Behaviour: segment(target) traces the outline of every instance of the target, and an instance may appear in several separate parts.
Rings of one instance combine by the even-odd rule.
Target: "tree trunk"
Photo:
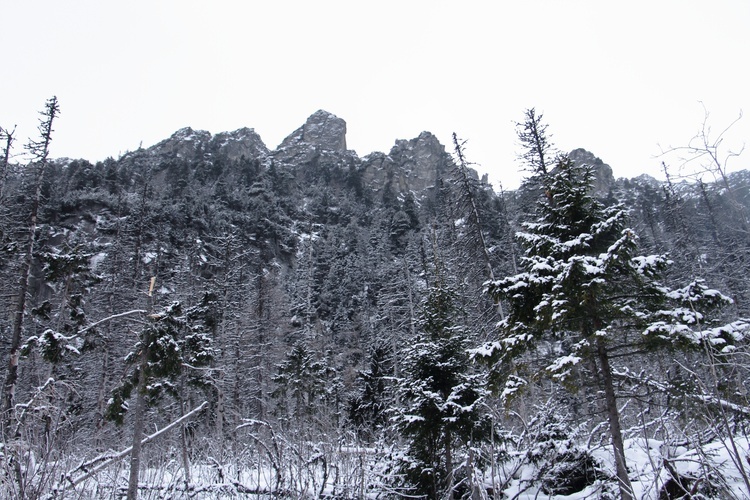
[[[605,395],[605,402],[612,441],[617,476],[621,499],[624,500],[633,500],[634,496],[632,486],[630,481],[628,475],[624,451],[624,446],[618,409],[615,394],[611,369],[609,362],[608,354],[603,339],[597,338],[598,357],[601,367],[601,380],[604,387]]]
[[[450,429],[446,429],[444,435],[446,477],[444,479],[444,494],[447,494],[447,498],[453,498],[453,492],[452,492],[454,484],[453,469],[452,442],[452,434]]]
[[[22,335],[23,322],[26,304],[26,297],[28,292],[30,271],[34,246],[34,236],[36,228],[36,211],[33,212],[29,232],[29,240],[19,276],[18,296],[13,318],[13,325],[9,355],[8,367],[3,388],[3,402],[2,406],[3,416],[3,425],[6,439],[11,428],[11,413],[14,403],[15,392],[18,376],[18,367]]]
[[[2,159],[0,159],[0,200],[3,200],[3,193],[9,167],[9,161],[14,140],[15,128],[11,131],[0,127],[0,138],[5,139],[5,144],[2,155]]]
[[[150,334],[148,327],[147,327],[144,334],[136,393],[136,399],[134,412],[133,435],[133,441],[130,459],[130,467],[129,480],[127,494],[127,500],[136,500],[138,496],[139,472],[143,436],[145,424],[146,397],[147,379],[146,372],[148,365]]]
[[[188,430],[186,425],[182,424],[180,427],[180,433],[181,455],[184,472],[184,477],[186,492],[190,490],[191,480],[190,462],[188,438]],[[184,409],[185,405],[184,401],[180,401],[180,417],[181,419],[185,417],[185,413]],[[184,392],[184,382],[182,389]]]
[[[26,244],[26,250],[19,274],[19,284],[17,301],[13,317],[13,324],[7,372],[3,388],[2,419],[5,437],[11,428],[10,421],[18,375],[18,367],[22,337],[22,331],[33,256],[38,214],[42,196],[42,182],[47,164],[51,139],[53,121],[59,112],[57,97],[53,97],[45,104],[45,110],[42,114],[45,118],[40,124],[39,129],[41,136],[40,141],[31,143],[28,148],[34,156],[37,170],[34,177],[35,183],[35,191],[31,206],[29,217],[28,236]]]
[[[108,467],[113,463],[132,453],[133,449],[132,446],[114,454],[108,452],[80,465],[75,469],[67,473],[61,478],[68,482],[74,487],[92,477],[102,470]],[[204,401],[203,403],[175,421],[146,437],[140,443],[141,447],[149,443],[177,426],[182,424],[187,420],[208,407],[208,402]],[[84,474],[76,478],[71,477],[78,471],[83,471]]]

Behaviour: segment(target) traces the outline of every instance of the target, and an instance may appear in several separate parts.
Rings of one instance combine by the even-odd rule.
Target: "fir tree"
[[[517,235],[526,251],[521,263],[525,272],[487,284],[489,292],[494,298],[507,300],[510,306],[508,317],[500,323],[500,338],[474,353],[494,361],[492,373],[504,383],[503,396],[509,400],[530,380],[519,361],[525,352],[537,350],[543,343],[554,343],[554,355],[533,377],[545,376],[571,386],[572,374],[586,366],[594,366],[605,396],[604,407],[610,429],[621,498],[633,498],[626,465],[612,361],[657,348],[702,347],[705,341],[720,348],[734,341],[746,325],[740,324],[724,328],[707,328],[703,309],[728,303],[729,299],[698,281],[681,290],[670,290],[659,279],[669,262],[664,255],[641,256],[637,254],[637,236],[626,226],[627,212],[621,205],[606,207],[590,195],[590,187],[594,172],[588,165],[578,165],[561,156],[556,167],[547,177],[545,195],[539,206],[539,219],[535,222],[525,224],[526,231]]]
[[[393,402],[388,380],[392,378],[388,375],[392,372],[392,363],[389,359],[389,348],[385,345],[375,346],[370,356],[368,370],[360,370],[358,375],[359,391],[349,400],[349,420],[356,428],[359,435],[363,436],[371,442],[384,427],[387,421],[387,410],[388,404]]]
[[[277,365],[277,373],[272,379],[276,386],[272,395],[278,402],[277,413],[285,428],[290,429],[293,423],[299,428],[309,421],[315,421],[317,417],[328,413],[331,406],[335,406],[335,393],[338,388],[335,370],[323,360],[316,359],[315,353],[303,342],[299,341],[293,345],[283,361]]]
[[[457,297],[439,271],[437,277],[433,281],[420,318],[420,327],[415,342],[404,349],[404,374],[398,385],[398,393],[405,406],[397,410],[394,419],[401,434],[406,438],[408,451],[402,466],[402,471],[417,493],[432,498],[452,497],[457,480],[455,465],[463,463],[461,474],[471,475],[473,465],[468,457],[463,455],[473,443],[488,440],[491,430],[491,424],[483,406],[486,395],[482,376],[472,373],[467,352],[468,343],[467,332],[458,322],[459,312],[456,308]]]
[[[149,316],[150,323],[141,331],[139,341],[124,361],[134,366],[119,386],[114,389],[107,410],[107,418],[121,424],[129,407],[128,401],[135,391],[135,404],[133,420],[133,446],[130,463],[130,477],[127,495],[128,499],[137,498],[141,442],[145,426],[145,409],[150,404],[154,404],[165,392],[179,398],[181,385],[177,380],[185,367],[191,368],[208,365],[214,355],[207,329],[203,323],[210,320],[213,297],[206,296],[202,304],[184,312],[179,302],[174,302]]]
[[[554,145],[551,141],[551,135],[547,133],[548,126],[543,120],[543,114],[536,112],[535,108],[531,108],[524,111],[524,121],[516,123],[518,140],[523,150],[519,157],[528,167],[533,175],[537,175],[541,177],[547,177],[552,163],[552,159],[556,154],[556,150]]]

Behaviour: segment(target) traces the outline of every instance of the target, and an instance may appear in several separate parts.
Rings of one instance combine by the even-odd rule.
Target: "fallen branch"
[[[139,485],[138,489],[143,491],[164,492],[184,492],[189,494],[189,496],[195,496],[202,493],[234,494],[255,495],[261,495],[282,497],[289,496],[290,492],[285,490],[277,490],[261,487],[251,488],[237,481],[231,480],[227,482],[216,483],[198,486],[177,486],[173,485],[169,486],[153,485]],[[124,487],[118,487],[119,492],[123,497],[128,489]]]
[[[65,474],[65,479],[74,487],[93,476],[116,461],[122,459],[130,454],[132,450],[132,446],[117,453],[102,455],[84,464],[79,465],[77,468]],[[187,420],[207,407],[209,403],[204,401],[203,403],[191,411],[163,428],[148,436],[141,441],[142,446],[147,444]],[[76,478],[71,477],[79,470],[83,470],[84,474]],[[87,469],[97,463],[98,464],[88,471]]]
[[[101,324],[112,320],[131,315],[136,314],[145,314],[149,311],[143,310],[133,310],[109,316],[93,323],[79,330],[78,330],[77,334],[81,334]]]

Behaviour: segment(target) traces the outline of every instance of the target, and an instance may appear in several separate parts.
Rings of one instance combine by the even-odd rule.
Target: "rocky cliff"
[[[230,160],[249,159],[266,163],[270,161],[292,172],[299,182],[304,182],[315,176],[315,170],[337,168],[341,171],[357,170],[361,176],[362,184],[376,193],[387,187],[397,194],[412,191],[418,193],[434,186],[449,173],[453,159],[433,133],[425,131],[414,139],[398,139],[388,153],[374,152],[360,159],[354,151],[347,149],[346,135],[347,129],[346,121],[324,110],[318,110],[307,119],[305,123],[285,138],[275,150],[270,151],[253,128],[243,128],[230,132],[223,132],[213,135],[207,131],[182,128],[168,138],[145,150],[141,150],[125,155],[134,158],[149,158],[155,165],[169,158],[193,160],[219,157]],[[568,153],[573,162],[591,164],[595,170],[594,192],[601,197],[607,196],[615,181],[611,167],[589,151],[579,148]]]
[[[577,164],[587,164],[593,167],[594,171],[594,178],[593,191],[597,197],[606,197],[615,183],[615,180],[612,168],[592,153],[582,148],[577,148],[570,152],[568,155],[571,160]]]

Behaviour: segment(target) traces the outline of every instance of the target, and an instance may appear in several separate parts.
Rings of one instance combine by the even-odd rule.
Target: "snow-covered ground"
[[[710,490],[710,496],[702,496],[694,498],[750,499],[750,492],[743,478],[743,474],[750,474],[749,447],[748,438],[742,437],[734,440],[715,441],[696,449],[688,449],[682,446],[672,447],[659,440],[630,439],[626,441],[626,456],[635,497],[644,500],[658,500],[665,485],[673,477],[668,469],[669,465],[681,476],[688,479],[685,486],[696,491]],[[522,500],[538,499],[571,500],[598,499],[610,492],[611,498],[619,498],[615,482],[599,480],[579,492],[568,495],[548,495],[541,492],[540,486],[533,481],[539,472],[531,465],[525,465],[516,473],[517,478],[511,481],[510,486],[503,491],[507,497]],[[593,450],[592,454],[604,467],[610,476],[614,477],[614,458],[610,447]],[[734,457],[740,456],[743,463],[739,464]]]

